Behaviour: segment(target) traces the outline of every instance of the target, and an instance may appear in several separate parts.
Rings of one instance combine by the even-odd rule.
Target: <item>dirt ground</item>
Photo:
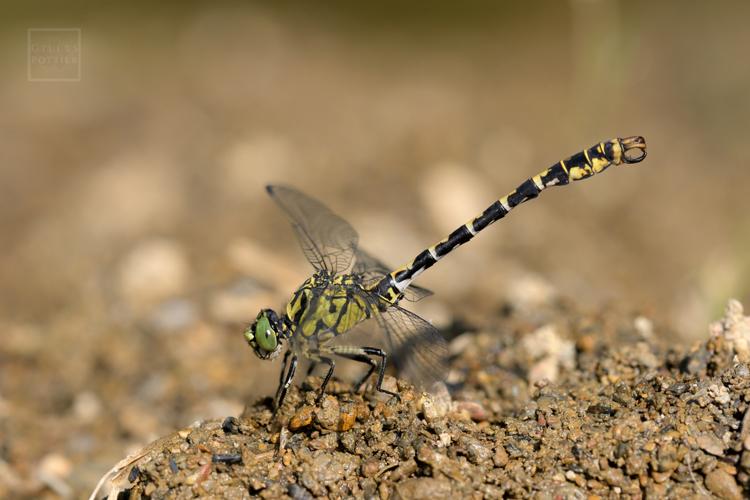
[[[599,0],[526,4],[472,0],[431,4],[330,2],[302,9],[273,2],[134,2],[96,6],[51,1],[7,4],[0,19],[0,498],[85,498],[107,471],[130,454],[137,458],[117,472],[113,487],[134,496],[428,496],[550,497],[671,495],[747,496],[747,329],[731,296],[750,308],[750,209],[747,131],[750,126],[750,65],[743,64],[750,41],[749,2],[700,3]],[[362,248],[395,266],[404,263],[538,171],[583,148],[617,135],[644,135],[650,152],[643,163],[543,193],[418,278],[435,295],[412,306],[451,342],[447,381],[429,396],[392,377],[402,401],[386,401],[371,391],[351,395],[349,383],[362,368],[341,363],[322,407],[310,403],[320,379],[300,377],[278,419],[271,419],[268,396],[275,391],[280,363],[256,360],[241,333],[262,307],[281,308],[310,272],[286,220],[263,190],[267,183],[290,184],[323,201],[358,229]],[[36,29],[80,29],[80,61],[80,80],[36,82],[29,54],[53,40],[55,32],[35,41]]]
[[[740,303],[731,301],[723,319],[711,325],[709,338],[688,349],[673,348],[657,340],[662,332],[645,317],[624,315],[611,311],[584,317],[561,303],[544,304],[542,317],[531,318],[511,307],[474,332],[461,333],[451,341],[451,369],[447,387],[441,384],[429,395],[391,377],[385,388],[398,389],[401,401],[351,392],[347,384],[336,383],[319,406],[314,405],[319,378],[309,377],[300,388],[293,390],[277,417],[272,416],[269,398],[248,405],[240,416],[198,422],[149,445],[117,468],[112,487],[103,488],[113,499],[117,492],[127,492],[130,498],[314,498],[680,498],[711,497],[736,500],[750,494],[750,317],[744,317]]]

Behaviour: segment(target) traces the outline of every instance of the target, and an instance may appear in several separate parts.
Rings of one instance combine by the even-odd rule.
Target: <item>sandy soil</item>
[[[725,318],[711,326],[711,337],[687,350],[664,346],[649,319],[608,313],[585,317],[559,304],[548,304],[545,312],[557,320],[547,323],[521,315],[511,308],[475,333],[462,333],[451,341],[452,366],[447,387],[441,383],[430,395],[391,377],[385,387],[400,392],[400,401],[376,396],[371,392],[352,394],[347,384],[336,383],[320,405],[314,405],[320,378],[310,377],[290,394],[279,414],[273,417],[268,398],[247,406],[241,415],[199,422],[149,445],[117,468],[112,492],[127,491],[131,498],[193,498],[200,496],[231,498],[521,498],[635,498],[711,496],[736,500],[750,493],[750,317],[744,317],[739,302],[730,302]]]

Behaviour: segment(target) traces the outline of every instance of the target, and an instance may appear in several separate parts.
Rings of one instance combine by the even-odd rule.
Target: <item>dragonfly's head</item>
[[[281,345],[281,324],[276,313],[270,309],[263,309],[258,315],[256,319],[244,332],[245,339],[252,348],[257,356],[262,359],[273,359],[280,353]]]

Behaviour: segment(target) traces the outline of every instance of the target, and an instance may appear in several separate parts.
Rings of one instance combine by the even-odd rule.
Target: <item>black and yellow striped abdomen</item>
[[[471,240],[476,234],[503,217],[515,207],[528,200],[535,198],[545,189],[552,186],[563,185],[593,176],[614,165],[640,162],[646,155],[646,145],[643,137],[630,137],[602,142],[557,163],[525,181],[509,194],[493,203],[483,212],[465,224],[459,227],[442,240],[418,254],[409,264],[392,272],[372,288],[388,303],[396,303],[414,278],[459,246]]]

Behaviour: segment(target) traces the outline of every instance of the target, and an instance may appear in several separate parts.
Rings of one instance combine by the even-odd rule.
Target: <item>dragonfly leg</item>
[[[281,406],[285,398],[287,391],[293,380],[296,370],[298,359],[296,355],[291,355],[291,360],[287,371],[287,362],[290,356],[290,351],[287,351],[284,358],[284,362],[281,374],[280,384],[277,390],[276,396],[274,400],[274,414]]]
[[[355,347],[335,346],[330,350],[337,355],[360,362],[368,363],[370,368],[366,375],[355,385],[355,392],[357,392],[361,386],[378,367],[378,374],[376,388],[379,391],[399,399],[401,398],[397,393],[386,390],[382,386],[387,360],[387,353],[381,349],[372,347]],[[378,363],[370,356],[376,356],[381,358],[380,364]]]
[[[282,363],[282,368],[280,372],[279,380],[279,384],[274,398],[274,411],[278,408],[279,397],[281,393],[284,383],[288,365],[288,361],[291,354],[291,350],[287,350],[284,355]]]
[[[381,349],[377,348],[369,347],[363,347],[362,350],[368,355],[381,357],[381,361],[379,364],[379,368],[376,389],[380,392],[386,393],[399,400],[400,400],[399,394],[383,389],[382,385],[385,373],[385,370],[388,356],[386,352]]]
[[[369,368],[365,375],[356,382],[353,387],[353,392],[358,393],[364,383],[372,374],[378,366],[377,362],[366,354],[356,353],[337,353],[342,357],[356,361],[368,364]]]
[[[285,378],[285,373],[287,369],[288,361],[291,354],[291,350],[287,350],[284,355],[282,365],[282,369],[280,373],[279,383],[279,387],[276,394],[277,398]]]
[[[327,364],[329,368],[325,376],[321,385],[320,392],[316,400],[316,405],[321,402],[325,394],[325,389],[332,375],[335,368],[335,362],[333,359],[325,357],[320,357],[319,363],[320,362]]]
[[[306,376],[310,376],[313,372],[317,366],[318,361],[312,361],[309,365],[307,370],[306,372]]]

